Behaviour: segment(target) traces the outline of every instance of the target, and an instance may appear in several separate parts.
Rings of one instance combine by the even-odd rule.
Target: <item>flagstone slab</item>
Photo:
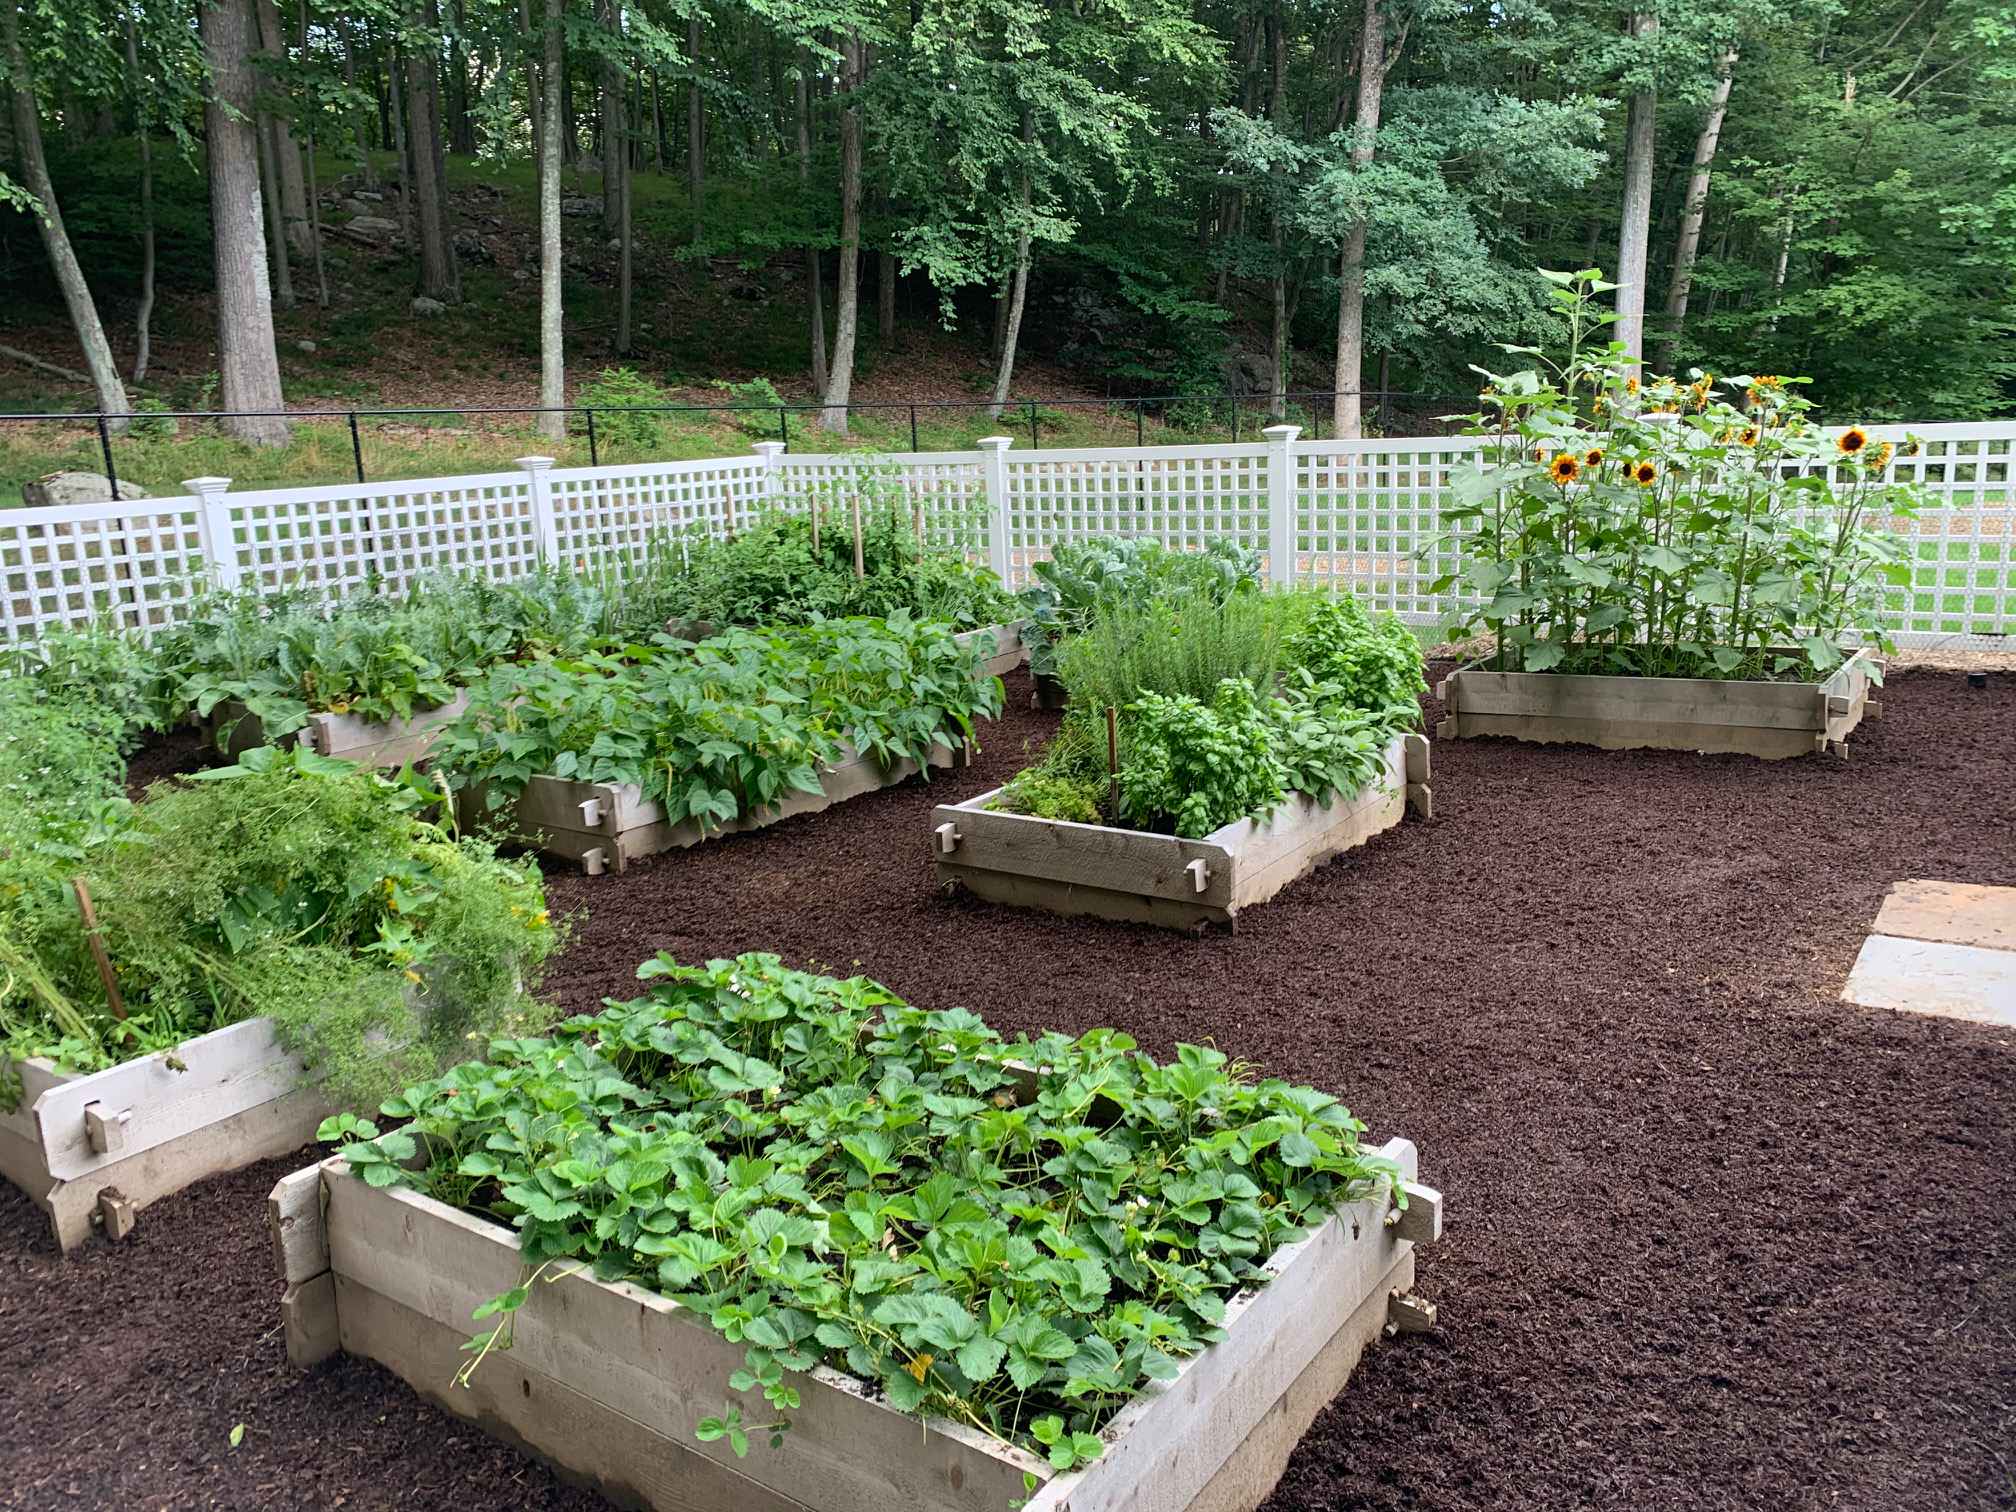
[[[1887,896],[1875,922],[1873,933],[1907,939],[2016,951],[2016,887],[1999,887],[1944,881],[1914,879],[1898,882]]]
[[[1844,999],[1863,1006],[1894,1009],[1956,1018],[2016,1029],[2016,951],[1874,934],[1866,940],[1843,994]]]

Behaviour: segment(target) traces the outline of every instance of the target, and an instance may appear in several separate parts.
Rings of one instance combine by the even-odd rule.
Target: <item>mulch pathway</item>
[[[1344,1095],[1376,1137],[1408,1135],[1449,1203],[1446,1239],[1421,1254],[1419,1290],[1441,1308],[1439,1331],[1374,1350],[1302,1444],[1267,1509],[2016,1508],[2016,1036],[1968,1024],[1852,1008],[1836,996],[1886,887],[1909,876],[2016,885],[2016,679],[1921,673],[1897,677],[1847,756],[1780,763],[1471,741],[1434,746],[1436,821],[1403,825],[1253,912],[1237,935],[1202,938],[1000,909],[932,889],[926,819],[931,803],[994,785],[1048,732],[1020,678],[976,768],[600,878],[555,877],[554,906],[584,912],[548,989],[567,1009],[634,992],[634,966],[661,948],[688,960],[764,948],[798,964],[871,974],[920,1004],[969,1006],[1005,1030],[1120,1024],[1155,1051],[1196,1040]],[[59,1262],[26,1201],[0,1188],[0,1507],[589,1509],[604,1503],[421,1401],[378,1368],[345,1359],[300,1376],[285,1363],[262,1213],[266,1189],[306,1155],[211,1181],[147,1210],[133,1239]]]

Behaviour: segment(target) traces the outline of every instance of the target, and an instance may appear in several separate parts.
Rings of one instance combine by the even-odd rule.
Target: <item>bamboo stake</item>
[[[106,991],[111,1010],[117,1020],[124,1021],[127,1015],[109,956],[104,944],[92,900],[83,877],[79,876],[72,883],[86,930],[87,941]]]
[[[816,561],[820,550],[820,534],[824,500],[823,496],[815,493],[810,501],[811,551]]]
[[[865,566],[861,504],[858,493],[853,496],[851,503],[853,543],[854,572],[857,580],[865,579]]]
[[[1119,816],[1120,804],[1120,786],[1117,753],[1117,706],[1108,705],[1105,711],[1107,734],[1109,777],[1109,801],[1115,817]]]

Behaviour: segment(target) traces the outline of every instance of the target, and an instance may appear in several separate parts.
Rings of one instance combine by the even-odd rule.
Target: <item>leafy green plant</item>
[[[141,637],[107,617],[87,627],[46,626],[32,645],[15,645],[0,650],[0,677],[32,684],[38,700],[69,705],[76,711],[88,710],[91,721],[109,734],[122,753],[137,749],[145,734],[169,728],[176,713],[171,677],[161,660]]]
[[[1286,773],[1273,751],[1269,718],[1249,681],[1229,677],[1219,684],[1208,706],[1189,696],[1146,693],[1126,707],[1129,717],[1127,753],[1119,773],[1122,814],[1133,826],[1197,839],[1240,817],[1266,818],[1284,797]]]
[[[644,375],[626,366],[603,368],[595,380],[579,388],[574,399],[577,411],[593,411],[597,439],[600,446],[637,455],[647,454],[663,442],[664,416],[653,411],[670,403],[665,392]],[[569,421],[573,429],[586,434],[587,413],[578,413]]]
[[[793,791],[819,792],[818,766],[837,759],[844,744],[888,767],[906,758],[924,765],[932,753],[973,737],[974,719],[998,712],[1003,694],[999,679],[977,675],[983,650],[961,644],[943,623],[921,623],[900,613],[887,620],[843,619],[772,631],[735,630],[695,644],[662,637],[657,646],[629,646],[619,655],[501,667],[472,690],[470,706],[435,745],[435,760],[457,790],[482,784],[490,808],[504,806],[536,774],[593,782],[635,783],[666,808],[672,823],[692,819],[705,828],[769,808]]]
[[[720,379],[713,380],[709,386],[722,392],[736,408],[731,422],[746,435],[772,437],[776,434],[776,412],[785,406],[785,400],[770,380],[760,375],[740,382]],[[742,408],[755,405],[760,408]]]
[[[1288,666],[1308,672],[1310,682],[1335,688],[1330,700],[1355,709],[1390,714],[1392,723],[1408,729],[1420,725],[1420,696],[1428,691],[1420,643],[1411,630],[1390,613],[1375,620],[1355,597],[1345,593],[1317,604],[1285,643],[1284,659]]]
[[[260,748],[232,766],[175,787],[163,787],[48,865],[10,854],[0,868],[0,1060],[49,1054],[68,1070],[89,1071],[255,1015],[274,1018],[282,1041],[320,1070],[334,1099],[367,1106],[401,1083],[456,1058],[467,1035],[494,1033],[526,1011],[540,965],[558,944],[534,867],[500,860],[482,841],[453,839],[417,815],[422,798],[409,788],[299,749]],[[128,1016],[114,1013],[67,889],[71,876],[87,877]]]
[[[695,1435],[745,1453],[753,1436],[788,1433],[798,1374],[824,1363],[876,1384],[898,1410],[960,1422],[1071,1468],[1100,1454],[1099,1429],[1135,1394],[1220,1337],[1230,1298],[1266,1281],[1266,1260],[1396,1171],[1357,1143],[1363,1127],[1333,1096],[1254,1075],[1215,1050],[1185,1044],[1163,1065],[1112,1029],[1008,1043],[971,1013],[911,1008],[871,981],[808,976],[758,953],[694,968],[662,956],[642,969],[647,995],[565,1022],[549,1038],[493,1040],[487,1057],[410,1088],[382,1109],[405,1128],[382,1136],[368,1123],[329,1130],[364,1181],[459,1192],[458,1205],[518,1229],[525,1279],[479,1309],[464,1377],[510,1340],[516,1315],[537,1304],[538,1280],[561,1266],[652,1288],[678,1300],[747,1352],[722,1410],[694,1424]]]
[[[1535,366],[1488,378],[1467,433],[1486,437],[1481,459],[1457,471],[1450,532],[1428,550],[1459,555],[1463,567],[1432,585],[1437,594],[1462,581],[1478,598],[1451,628],[1496,636],[1498,665],[1507,669],[1665,676],[1804,679],[1830,672],[1858,645],[1890,647],[1881,612],[1885,585],[1904,579],[1906,547],[1883,523],[1915,515],[1919,491],[1886,475],[1895,448],[1852,426],[1830,441],[1808,419],[1811,405],[1792,390],[1805,380],[1760,376],[1639,379],[1621,346],[1598,339],[1611,318],[1594,300],[1612,287],[1593,272],[1547,274],[1570,343],[1558,364],[1532,348],[1506,348]]]
[[[1028,769],[1011,778],[990,806],[1000,810],[1042,818],[1089,824],[1101,822],[1102,784],[1095,780],[1062,772]]]
[[[1238,594],[1258,591],[1259,554],[1229,539],[1210,539],[1195,551],[1176,551],[1151,538],[1102,537],[1056,547],[1050,559],[1032,564],[1036,580],[1021,595],[1026,621],[1022,638],[1029,649],[1031,670],[1038,676],[1057,676],[1056,648],[1064,638],[1086,632],[1102,610],[1195,598],[1216,604]]]

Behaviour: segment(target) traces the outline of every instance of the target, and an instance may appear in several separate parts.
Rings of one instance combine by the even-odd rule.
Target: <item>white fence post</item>
[[[558,565],[560,554],[559,537],[548,472],[556,460],[548,456],[527,456],[516,459],[518,465],[527,472],[537,553],[541,561],[550,567]]]
[[[779,488],[781,458],[787,448],[783,441],[754,442],[752,448],[762,462],[763,473],[759,498],[766,507],[776,497]],[[735,529],[735,500],[731,489],[724,498],[727,514],[726,527],[731,536]]]
[[[1269,582],[1277,586],[1292,586],[1296,579],[1297,504],[1292,446],[1299,434],[1299,425],[1281,424],[1264,428],[1268,446],[1267,498]]]
[[[1006,453],[1013,439],[1004,435],[980,438],[976,444],[983,453],[983,467],[988,508],[987,523],[987,550],[989,567],[1005,586],[1010,586],[1011,563],[1009,494],[1006,465]]]
[[[199,498],[198,527],[200,545],[206,568],[215,586],[227,590],[237,589],[243,579],[239,560],[228,500],[225,496],[231,482],[229,477],[206,476],[184,480],[183,486]]]

